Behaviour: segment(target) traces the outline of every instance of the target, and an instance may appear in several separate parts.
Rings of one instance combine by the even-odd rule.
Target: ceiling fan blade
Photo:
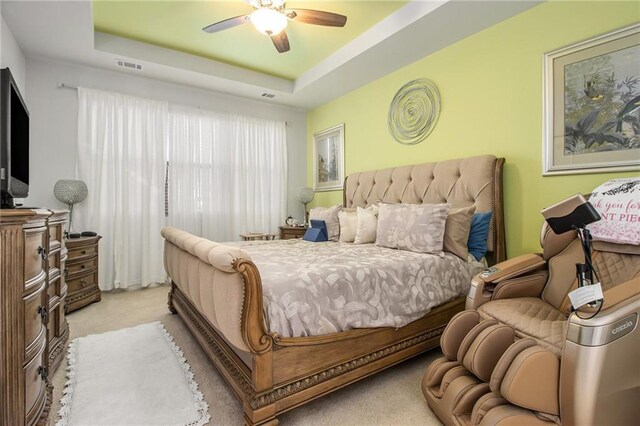
[[[346,24],[347,18],[346,16],[334,13],[316,10],[304,9],[286,9],[284,12],[287,17],[296,21],[317,25],[337,27],[342,27]]]
[[[288,51],[290,50],[290,46],[289,42],[288,37],[285,31],[283,31],[278,34],[270,37],[279,53],[283,53]]]
[[[243,15],[241,16],[233,17],[228,19],[217,22],[207,26],[202,29],[205,32],[209,33],[213,33],[228,29],[245,23],[249,21],[249,15]]]

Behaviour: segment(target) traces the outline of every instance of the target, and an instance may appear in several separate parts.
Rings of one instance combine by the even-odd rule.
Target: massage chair
[[[576,264],[586,260],[576,231],[557,234],[545,223],[541,235],[542,253],[520,256],[498,264],[495,269],[479,274],[474,278],[467,298],[466,309],[451,320],[440,337],[443,356],[428,365],[421,387],[429,406],[445,425],[617,425],[638,424],[640,420],[640,333],[637,326],[640,309],[640,246],[625,245],[592,241],[592,263],[601,283],[604,297],[598,309],[587,304],[573,313],[568,293],[577,287]]]

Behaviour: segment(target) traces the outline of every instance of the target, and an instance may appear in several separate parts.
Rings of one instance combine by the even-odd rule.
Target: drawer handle
[[[40,375],[41,379],[46,382],[48,378],[48,368],[43,366],[39,366],[37,370],[37,374]]]
[[[48,312],[47,308],[43,306],[39,306],[37,310],[37,312],[41,317],[43,323],[47,323],[48,316]]]
[[[80,267],[81,269],[85,269],[86,265],[81,265]]]
[[[82,279],[84,280],[80,280],[80,283],[82,287],[85,287],[87,284],[86,280]]]
[[[46,261],[47,259],[47,250],[41,246],[39,246],[37,250],[41,257],[43,261]]]
[[[86,254],[86,250],[82,250],[81,253],[82,255]]]

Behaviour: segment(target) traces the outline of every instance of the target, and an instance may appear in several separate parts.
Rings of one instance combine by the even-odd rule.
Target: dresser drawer
[[[55,338],[60,336],[59,332],[61,320],[62,320],[64,312],[63,304],[58,303],[55,307],[50,307],[48,323],[47,330],[48,341],[52,342]],[[49,350],[50,353],[53,349],[51,346]]]
[[[25,336],[25,352],[28,353],[33,351],[34,342],[40,337],[44,330],[43,319],[46,304],[45,303],[46,299],[45,288],[45,283],[43,280],[40,284],[41,287],[33,294],[24,299],[23,298],[24,312]]]
[[[49,304],[56,304],[57,300],[61,295],[62,291],[62,281],[59,275],[52,279],[51,278],[47,287],[47,292],[49,299]]]
[[[46,255],[46,228],[33,228],[25,231],[25,273],[24,278],[26,283],[36,277],[43,272],[44,264],[44,259]]]
[[[49,224],[49,236],[50,246],[52,250],[62,247],[64,242],[63,237],[63,223],[58,223],[56,224]]]
[[[80,261],[74,261],[67,263],[66,269],[66,273],[67,277],[73,278],[74,275],[80,274],[92,271],[96,269],[98,265],[98,256],[91,257],[93,258]]]
[[[68,294],[71,294],[82,291],[88,288],[93,286],[97,287],[97,273],[91,273],[89,274],[83,275],[76,278],[68,279],[66,281],[68,288]]]
[[[60,262],[61,258],[60,254],[61,254],[59,249],[56,249],[56,251],[48,255],[48,259],[49,269],[55,268],[60,269]]]
[[[68,259],[74,261],[97,255],[97,245],[87,245],[85,246],[70,248],[68,248]]]
[[[46,341],[42,338],[42,344],[36,356],[24,367],[25,381],[25,402],[26,424],[33,424],[39,415],[46,402],[46,383],[45,379],[48,374],[47,367],[47,361],[45,358],[45,347]]]

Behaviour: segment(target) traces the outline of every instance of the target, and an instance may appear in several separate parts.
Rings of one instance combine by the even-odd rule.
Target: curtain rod
[[[57,88],[62,89],[67,89],[78,90],[78,86],[75,86],[64,83],[58,83],[57,86]],[[288,121],[285,121],[285,125],[288,127],[292,126],[291,125]],[[204,108],[197,106],[195,106],[195,108],[209,110],[208,108]]]

